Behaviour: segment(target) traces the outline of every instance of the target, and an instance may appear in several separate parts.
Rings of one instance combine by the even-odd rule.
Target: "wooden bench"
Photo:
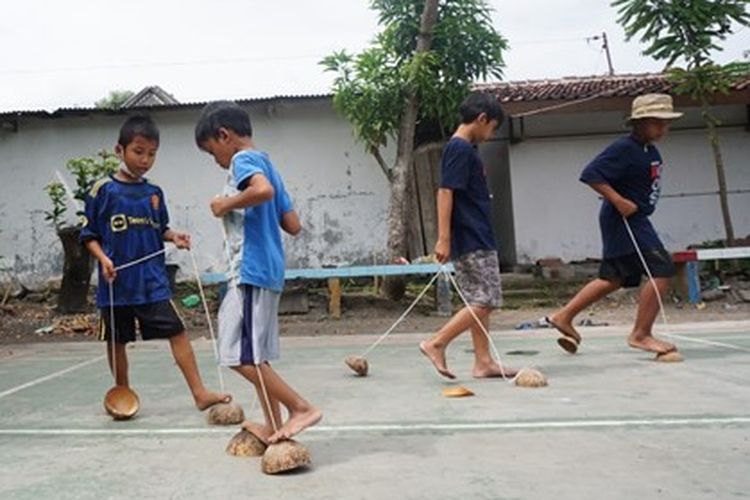
[[[690,303],[696,305],[702,302],[701,290],[699,278],[699,262],[704,261],[727,260],[750,258],[750,247],[735,247],[732,248],[702,249],[683,251],[673,253],[673,261],[677,267],[679,280],[686,285],[688,296]]]
[[[332,317],[337,319],[341,317],[341,279],[364,277],[386,276],[435,275],[440,270],[441,264],[426,264],[381,265],[365,266],[331,267],[317,268],[289,269],[285,270],[285,280],[290,281],[302,279],[313,280],[327,280],[329,295],[329,313]],[[225,273],[207,273],[200,276],[203,284],[219,284],[228,282]],[[450,308],[450,287],[446,285],[447,300]],[[453,274],[454,269],[452,264],[446,264],[446,269]],[[438,307],[439,311],[444,313],[445,306],[439,303]]]

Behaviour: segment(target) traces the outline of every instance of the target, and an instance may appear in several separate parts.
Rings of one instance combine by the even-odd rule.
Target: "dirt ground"
[[[342,335],[375,334],[384,332],[401,315],[421,289],[422,283],[413,283],[408,289],[406,297],[397,303],[378,296],[369,288],[356,284],[345,285],[342,302],[343,312],[341,319],[331,319],[327,312],[327,297],[325,289],[309,289],[309,311],[305,314],[286,314],[281,316],[281,334],[287,336]],[[93,305],[89,314],[70,316],[55,313],[55,289],[30,294],[22,299],[12,299],[0,309],[0,344],[96,340],[97,314]],[[581,282],[550,283],[522,277],[513,281],[509,280],[504,295],[506,306],[492,316],[492,328],[498,330],[512,329],[524,322],[535,322],[563,304],[580,286]],[[750,304],[739,301],[728,292],[724,299],[708,303],[701,310],[670,296],[667,305],[667,312],[670,322],[677,323],[722,320],[741,320],[750,318]],[[578,321],[586,321],[598,325],[622,325],[624,334],[633,319],[637,305],[636,294],[631,291],[622,291],[614,294],[581,315]],[[447,319],[437,315],[434,294],[427,294],[423,300],[395,331],[403,333],[436,331]],[[181,285],[174,296],[192,339],[209,335],[202,306],[185,308],[179,300],[196,292],[190,285]],[[217,290],[212,289],[208,291],[209,306],[214,316],[218,309]],[[454,310],[461,305],[454,299]]]

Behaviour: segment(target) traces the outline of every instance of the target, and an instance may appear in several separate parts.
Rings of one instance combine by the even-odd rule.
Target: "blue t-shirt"
[[[163,235],[168,228],[169,219],[164,195],[161,189],[145,180],[137,183],[125,183],[110,176],[97,182],[86,197],[84,219],[80,238],[81,242],[94,239],[99,241],[105,253],[112,261],[116,267],[146,256],[164,248]],[[172,296],[166,271],[165,258],[163,254],[137,265],[118,271],[114,284],[114,306],[142,305],[169,300]],[[98,308],[108,307],[110,303],[108,285],[102,276],[100,267],[96,300]]]
[[[267,154],[250,150],[238,152],[233,158],[231,164],[231,175],[238,191],[244,190],[254,175],[262,174],[274,188],[274,198],[256,206],[243,209],[243,229],[239,275],[239,283],[279,292],[283,291],[285,262],[280,224],[283,215],[293,209],[290,197],[286,191],[282,178],[271,162]]]
[[[605,183],[609,185],[622,196],[634,202],[638,207],[638,212],[627,219],[642,250],[662,249],[663,245],[648,217],[654,212],[661,193],[662,158],[654,145],[641,143],[631,135],[618,139],[597,156],[582,172],[580,180],[587,184]],[[602,204],[599,218],[603,244],[603,255],[605,259],[619,257],[636,252],[620,214],[614,206],[605,199]]]
[[[484,167],[477,150],[471,143],[463,139],[454,137],[445,146],[442,157],[440,188],[453,190],[453,208],[451,218],[451,258],[456,258],[467,253],[479,250],[497,250],[491,223],[491,200]]]

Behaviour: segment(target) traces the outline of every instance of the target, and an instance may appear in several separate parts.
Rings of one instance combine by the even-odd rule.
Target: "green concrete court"
[[[449,353],[450,366],[477,396],[463,399],[443,399],[441,389],[449,384],[438,377],[415,347],[424,334],[394,335],[370,355],[371,377],[356,379],[341,362],[345,356],[363,351],[375,336],[294,338],[282,339],[282,361],[276,366],[296,388],[324,410],[324,421],[300,437],[313,454],[314,466],[306,472],[274,477],[262,475],[258,460],[226,456],[223,448],[236,429],[209,427],[192,402],[165,343],[138,343],[130,352],[132,381],[142,400],[141,414],[130,422],[112,422],[103,411],[100,401],[112,382],[106,370],[102,343],[68,343],[7,346],[0,349],[0,499],[200,498],[495,499],[627,499],[640,498],[718,499],[750,497],[750,322],[673,325],[669,331],[694,339],[677,341],[687,361],[680,364],[662,364],[625,346],[623,328],[585,328],[581,354],[569,357],[558,348],[550,331],[492,332],[500,352],[521,351],[504,359],[514,366],[539,366],[550,378],[549,388],[521,390],[502,381],[476,381],[469,377],[471,358],[468,337],[456,342]],[[194,342],[204,378],[212,387],[218,385],[209,341]],[[253,394],[237,375],[226,373],[228,387],[247,412]]]

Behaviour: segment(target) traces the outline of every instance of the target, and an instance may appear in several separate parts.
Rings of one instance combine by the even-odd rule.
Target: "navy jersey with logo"
[[[597,156],[582,172],[580,180],[587,184],[606,183],[622,196],[638,205],[638,212],[628,219],[637,241],[642,250],[662,249],[663,245],[648,217],[654,212],[661,193],[661,178],[663,166],[660,153],[654,145],[641,143],[631,135],[618,139]],[[619,257],[636,252],[621,215],[611,203],[605,199],[602,204],[599,219],[603,242],[603,255],[605,259]]]
[[[461,138],[454,137],[445,146],[442,158],[440,187],[453,190],[453,209],[451,219],[451,258],[456,258],[467,253],[479,250],[496,250],[496,244],[491,224],[491,200],[484,168],[476,148],[469,142]]]
[[[128,183],[109,177],[97,182],[86,198],[84,223],[80,238],[82,242],[94,239],[99,241],[105,253],[113,262],[116,267],[164,249],[163,234],[168,228],[169,219],[164,195],[161,189],[145,180],[135,183]],[[135,306],[169,300],[171,295],[165,264],[165,258],[163,254],[137,265],[118,271],[114,284],[114,306]],[[98,307],[109,307],[109,290],[99,267],[99,284],[96,297]]]

